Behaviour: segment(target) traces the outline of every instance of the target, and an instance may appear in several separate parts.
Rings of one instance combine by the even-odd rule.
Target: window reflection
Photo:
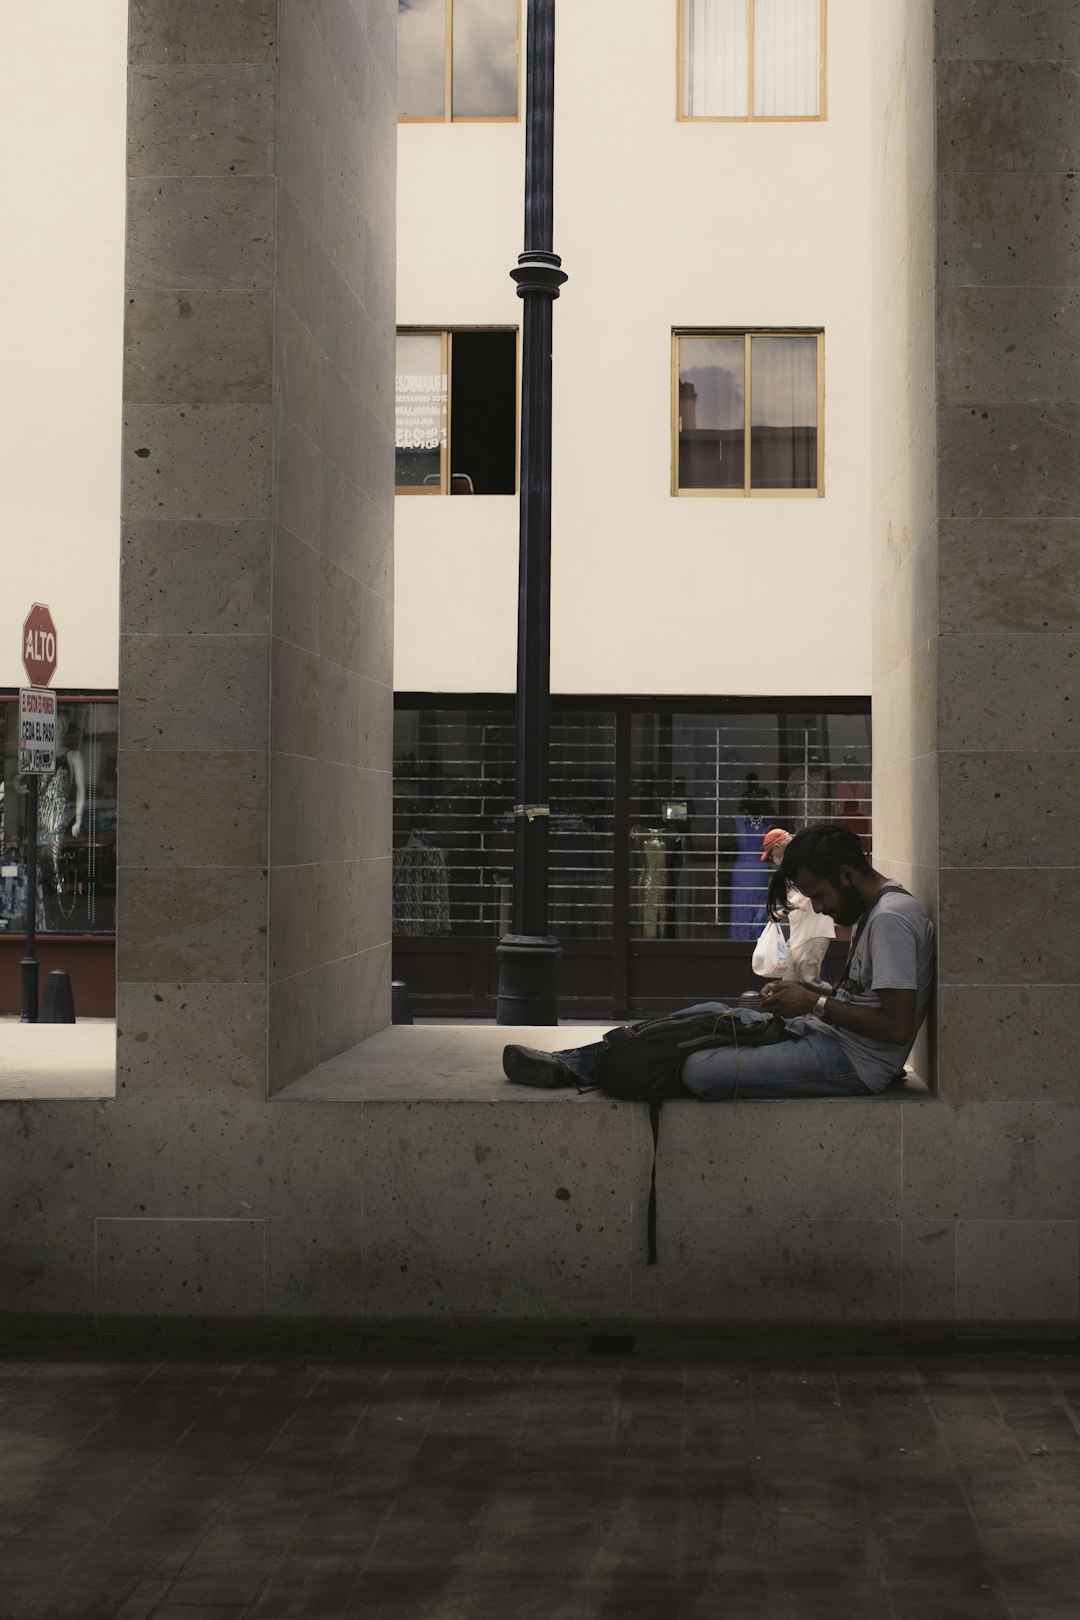
[[[518,111],[518,74],[517,43],[519,0],[453,0],[453,57],[452,90],[453,116],[457,118],[516,118]]]
[[[443,364],[443,341],[441,333],[399,333],[397,338],[396,379],[396,483],[398,487],[432,487],[437,490],[441,487],[442,457],[446,434],[447,380]]]
[[[399,40],[399,116],[404,119],[516,119],[518,115],[519,54],[518,41],[522,0],[398,0]]]
[[[745,410],[744,405],[744,339],[740,336],[682,337],[679,346],[679,487],[684,488],[743,488],[744,481]]]
[[[399,116],[409,118],[444,118],[445,112],[446,0],[398,0],[399,69],[398,74]]]

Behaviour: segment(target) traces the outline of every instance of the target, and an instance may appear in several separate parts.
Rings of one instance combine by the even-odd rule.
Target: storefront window
[[[117,709],[115,697],[87,697],[58,693],[57,770],[52,776],[38,778],[38,861],[35,881],[38,931],[48,934],[113,934],[115,930],[116,859]],[[0,698],[0,748],[4,767],[0,786],[0,933],[17,933],[26,927],[27,880],[28,781],[17,772],[18,697],[10,692]]]
[[[395,717],[393,929],[401,937],[510,933],[514,832],[514,713],[508,708],[500,711],[399,709]],[[603,938],[612,932],[612,904],[615,729],[612,715],[573,711],[552,716],[550,754],[550,927],[561,937]]]
[[[870,717],[865,714],[700,713],[648,712],[632,716],[630,807],[631,883],[630,928],[636,939],[752,941],[763,926],[770,867],[761,861],[763,835],[774,825],[795,832],[814,821],[840,821],[859,834],[869,851],[871,819]]]

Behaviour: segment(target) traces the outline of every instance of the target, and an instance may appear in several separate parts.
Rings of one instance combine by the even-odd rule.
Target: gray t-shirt
[[[902,1071],[926,1012],[933,982],[934,960],[933,926],[919,902],[905,890],[899,887],[884,891],[860,932],[848,974],[835,992],[836,999],[874,1008],[881,1007],[879,991],[887,989],[912,989],[916,991],[916,1014],[911,1040],[902,1045],[892,1045],[851,1033],[812,1018],[807,1022],[829,1030],[847,1054],[861,1080],[871,1090],[881,1092]]]

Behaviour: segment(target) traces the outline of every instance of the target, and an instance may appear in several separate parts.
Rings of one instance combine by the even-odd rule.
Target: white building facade
[[[4,590],[0,591],[0,1015],[17,1013],[27,894],[27,793],[17,769],[18,687],[27,683],[21,660],[22,622],[33,602],[47,602],[58,630],[59,771],[42,784],[36,905],[42,973],[58,967],[71,972],[79,1014],[111,1014],[115,1006],[116,815],[122,381],[124,362],[124,247],[127,5],[124,0],[42,0],[34,5],[4,7],[0,81],[0,141],[5,155],[0,180],[6,244],[0,259],[0,292],[10,318],[5,340],[5,386],[0,402],[0,504]]]
[[[870,835],[870,451],[869,18],[860,0],[581,0],[556,9],[554,245],[570,278],[554,310],[552,573],[552,930],[564,941],[564,1004],[615,1015],[709,991],[747,987],[748,942],[759,930],[764,825],[837,816]],[[515,0],[401,0],[398,237],[399,406],[395,562],[396,812],[395,963],[425,1007],[487,1010],[493,986],[491,948],[508,921],[518,529],[515,470],[504,449],[517,407],[516,340],[522,310],[508,272],[521,248],[524,86],[515,55],[524,15]]]

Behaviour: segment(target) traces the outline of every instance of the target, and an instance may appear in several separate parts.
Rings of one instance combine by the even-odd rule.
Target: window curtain
[[[820,115],[820,0],[755,0],[754,50],[755,112],[758,117],[814,117]]]
[[[812,489],[817,487],[817,342],[815,338],[751,338],[752,393],[751,398],[751,487],[757,489]]]
[[[745,117],[748,109],[748,27],[747,0],[684,0],[684,59],[683,112],[686,117]]]

